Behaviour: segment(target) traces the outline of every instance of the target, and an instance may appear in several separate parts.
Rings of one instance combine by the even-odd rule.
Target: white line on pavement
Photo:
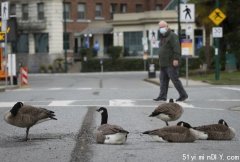
[[[230,87],[221,87],[219,88],[230,90],[240,91],[240,88]]]
[[[211,101],[224,102],[240,102],[240,99],[210,99],[207,101]]]
[[[157,107],[159,103],[154,103],[154,105],[147,105],[139,104],[135,101],[137,100],[125,99],[109,99],[111,100],[105,99],[100,99],[96,100],[63,100],[43,101],[21,101],[24,103],[31,104],[36,106],[40,106],[45,107],[43,106],[50,107],[84,107],[95,106],[100,107],[98,106],[115,107],[145,107],[155,108]],[[221,108],[199,107],[195,107],[194,105],[182,102],[178,102],[179,104],[185,108],[191,109],[210,110],[214,110],[221,111],[226,110]],[[11,107],[17,102],[15,101],[13,102],[0,102],[0,107]],[[91,101],[91,103],[89,104],[84,104],[86,103],[80,104],[76,102],[85,102],[87,101]],[[106,103],[99,103],[97,102],[102,102],[103,101]]]
[[[74,102],[74,100],[55,100],[57,101],[53,101],[47,106],[68,106]]]

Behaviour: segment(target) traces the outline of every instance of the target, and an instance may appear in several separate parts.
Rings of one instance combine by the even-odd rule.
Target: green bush
[[[122,49],[124,49],[120,46],[112,46],[114,47],[109,47],[107,52],[108,56],[114,60],[118,59],[120,56],[122,52]]]
[[[87,57],[88,60],[92,58],[93,57],[93,53],[92,48],[81,48],[80,51],[81,60],[83,60],[84,57]]]
[[[64,72],[64,59],[59,57],[60,58],[56,58],[53,63],[53,68],[55,72],[60,72],[58,73]]]
[[[104,59],[103,62],[103,70],[106,71],[143,71],[144,69],[144,63],[143,59],[138,58],[134,59],[125,58],[121,58],[116,60],[108,59]],[[81,71],[84,72],[100,72],[101,70],[101,66],[100,61],[102,60],[95,58],[97,59],[92,59],[85,62],[82,62],[82,67]],[[158,59],[153,59],[153,63],[155,64],[155,69],[159,70]],[[147,60],[146,65],[148,67],[151,62],[151,60]],[[145,68],[147,69],[149,68]]]
[[[39,71],[41,73],[47,73],[47,66],[43,64],[41,66],[40,64]]]
[[[103,59],[103,70],[106,71],[143,71],[144,69],[144,63],[143,59],[139,58],[120,58],[116,60],[108,59]],[[93,59],[87,60],[86,62],[82,62],[82,67],[81,71],[84,72],[100,72],[101,70],[101,65],[100,63],[101,59],[95,58]],[[189,70],[199,69],[201,62],[198,58],[189,58],[188,65]],[[152,59],[148,59],[146,62],[146,70],[148,70],[149,64],[155,64],[155,69],[158,70],[159,70],[159,62],[158,58],[154,58],[152,61]],[[185,75],[186,67],[186,61],[183,57],[181,61],[180,75]]]

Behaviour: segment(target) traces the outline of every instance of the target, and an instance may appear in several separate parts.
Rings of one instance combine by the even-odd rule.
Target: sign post
[[[195,22],[195,5],[190,3],[185,3],[180,5],[180,20],[181,22],[185,22],[187,25],[186,33],[188,34],[188,35],[186,39],[181,39],[181,52],[182,56],[185,56],[186,62],[186,86],[188,86],[188,58],[193,55],[192,48],[192,38],[191,40],[190,36],[192,33],[192,26],[187,24],[189,23],[187,22]],[[178,36],[181,37],[181,35]]]
[[[219,38],[221,38],[223,34],[222,33],[222,29],[221,27],[216,27],[214,28],[213,29],[213,36],[215,44],[215,80],[219,80],[220,78],[220,73],[219,56]],[[209,15],[209,19],[212,20],[213,23],[217,26],[226,18],[226,15],[218,8],[219,6],[219,0],[216,0],[216,6],[217,8]]]

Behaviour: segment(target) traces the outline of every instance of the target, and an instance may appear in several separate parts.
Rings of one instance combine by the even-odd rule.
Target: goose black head
[[[103,124],[107,124],[108,117],[108,113],[106,108],[105,107],[101,107],[97,110],[96,111],[100,112],[102,117],[101,122],[101,126]]]
[[[169,99],[169,103],[174,103],[174,101],[171,97],[171,99]]]
[[[222,119],[221,118],[218,122],[218,124],[220,124],[224,125],[228,127],[228,125],[226,121]]]
[[[188,128],[192,128],[192,126],[188,123],[181,121],[177,123],[177,126],[180,126]]]
[[[13,116],[16,116],[19,110],[23,105],[23,103],[21,102],[17,102],[12,108],[10,111]]]

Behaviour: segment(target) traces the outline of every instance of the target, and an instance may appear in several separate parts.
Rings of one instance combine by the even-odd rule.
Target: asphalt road
[[[232,110],[239,110],[240,104],[240,86],[216,86],[206,85],[185,87],[190,97],[187,101],[181,104],[184,109],[184,113],[180,119],[189,123],[194,126],[216,123],[221,118],[225,119],[229,125],[236,129],[236,137],[231,141],[202,141],[198,140],[193,143],[177,143],[155,142],[149,136],[141,135],[142,131],[159,128],[165,126],[164,122],[154,118],[147,117],[160,102],[156,102],[151,100],[159,95],[159,87],[153,84],[143,81],[147,76],[147,72],[133,72],[131,73],[111,73],[69,74],[35,75],[30,75],[29,80],[30,86],[24,88],[8,90],[0,93],[0,113],[2,117],[0,120],[0,161],[7,162],[40,162],[44,161],[51,162],[74,162],[78,161],[83,162],[110,162],[114,161],[119,162],[150,162],[161,161],[165,162],[194,161],[240,161],[239,122],[239,111]],[[29,136],[32,140],[25,142],[22,141],[25,135],[25,129],[15,127],[7,124],[3,119],[4,113],[10,109],[16,101],[22,101],[28,104],[44,107],[56,112],[58,120],[42,123],[31,128]],[[93,135],[95,129],[100,123],[100,115],[95,110],[101,106],[108,107],[109,115],[109,123],[120,125],[130,132],[126,145],[103,145],[95,143]],[[178,98],[178,94],[174,88],[169,88],[169,94],[168,98]],[[170,125],[176,124],[178,121],[170,122]]]

